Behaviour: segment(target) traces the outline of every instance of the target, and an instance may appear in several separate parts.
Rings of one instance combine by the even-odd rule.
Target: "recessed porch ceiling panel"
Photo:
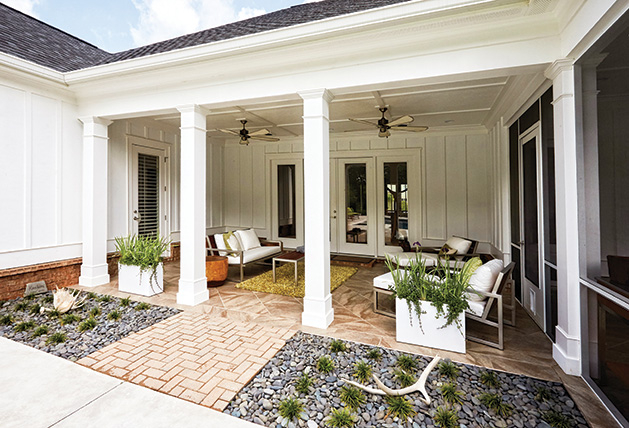
[[[394,114],[397,115],[401,109],[406,114],[435,113],[433,112],[474,110],[484,108],[491,108],[500,93],[502,86],[489,86],[485,87],[460,89],[454,90],[406,95],[400,94],[396,96],[391,96],[383,97],[394,109]]]
[[[251,112],[257,116],[277,125],[288,124],[302,123],[303,107],[299,106],[279,107],[262,110],[251,109]],[[244,117],[247,117],[246,112]]]
[[[380,95],[384,97],[392,96],[396,96],[402,93],[404,94],[448,91],[468,88],[490,86],[501,86],[505,85],[508,79],[508,75],[507,76],[499,77],[479,79],[464,81],[460,81],[419,86],[408,87],[401,89],[380,90]]]

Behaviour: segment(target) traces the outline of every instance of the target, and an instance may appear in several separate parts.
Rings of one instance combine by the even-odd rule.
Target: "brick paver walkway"
[[[104,373],[165,393],[222,411],[239,390],[266,364],[296,331],[284,328],[274,328],[252,323],[245,323],[208,315],[183,312],[168,319],[127,337],[81,359],[78,363]]]

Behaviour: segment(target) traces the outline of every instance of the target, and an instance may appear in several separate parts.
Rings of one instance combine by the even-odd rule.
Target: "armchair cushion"
[[[471,241],[459,237],[451,236],[446,242],[443,248],[448,247],[456,250],[456,254],[466,254],[468,251],[472,243]]]
[[[260,247],[254,248],[244,251],[243,256],[243,263],[247,264],[251,262],[256,261],[270,257],[273,255],[281,253],[281,250],[279,246],[262,246]],[[236,265],[240,265],[240,256],[228,256],[228,264]]]
[[[477,268],[470,278],[469,285],[472,290],[483,292],[491,292],[494,285],[499,274],[503,268],[503,262],[499,259],[494,259]],[[470,302],[481,302],[485,300],[487,296],[481,296],[473,292],[469,292],[467,297]]]
[[[247,230],[239,230],[235,232],[239,239],[242,244],[242,250],[248,250],[260,247],[261,245],[256,233],[252,228]]]

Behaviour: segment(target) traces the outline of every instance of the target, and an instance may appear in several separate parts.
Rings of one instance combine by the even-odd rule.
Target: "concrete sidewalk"
[[[183,400],[107,376],[63,359],[4,338],[0,337],[0,425],[4,427],[140,427],[144,426],[157,427],[258,427],[256,425]]]

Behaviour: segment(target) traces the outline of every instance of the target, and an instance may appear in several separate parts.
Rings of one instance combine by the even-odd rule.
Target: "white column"
[[[545,72],[546,77],[553,81],[553,94],[556,198],[557,258],[557,282],[558,324],[556,328],[556,341],[553,347],[553,357],[567,374],[580,375],[581,369],[580,318],[581,314],[580,298],[579,235],[579,187],[577,173],[577,138],[581,138],[581,121],[577,119],[577,81],[579,70],[571,60],[560,60],[551,65]]]
[[[112,122],[108,120],[96,117],[84,117],[80,119],[83,124],[83,161],[82,206],[82,257],[81,274],[79,278],[79,285],[91,287],[101,285],[110,282],[107,260],[107,213],[108,209],[107,178],[108,138],[108,127]]]
[[[181,114],[181,174],[180,187],[181,191],[180,202],[180,230],[181,246],[179,290],[177,294],[177,303],[187,305],[196,305],[209,299],[209,295],[205,273],[206,198],[206,121],[207,111],[195,104],[178,108]]]
[[[330,325],[334,318],[330,288],[329,191],[329,103],[333,97],[326,89],[299,92],[304,101],[304,150],[305,260],[305,286],[304,309],[302,316],[302,325],[325,329]]]

